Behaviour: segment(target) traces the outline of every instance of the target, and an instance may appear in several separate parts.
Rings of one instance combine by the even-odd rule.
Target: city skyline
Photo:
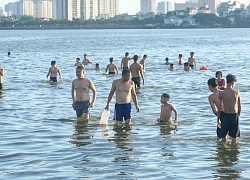
[[[119,0],[119,12],[120,14],[127,13],[131,15],[135,14],[140,11],[140,0]],[[6,5],[8,3],[15,2],[19,0],[1,0],[0,3],[0,7],[1,5],[4,9],[4,5]],[[165,1],[169,1],[175,3],[182,3],[187,1],[185,0],[157,0],[157,2]],[[238,1],[247,5],[250,4],[250,0],[238,0]],[[219,0],[219,2],[227,2],[230,0]]]

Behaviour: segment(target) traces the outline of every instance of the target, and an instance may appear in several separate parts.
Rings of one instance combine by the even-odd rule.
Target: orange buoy
[[[200,67],[200,70],[208,70],[208,67],[207,66],[204,66]]]

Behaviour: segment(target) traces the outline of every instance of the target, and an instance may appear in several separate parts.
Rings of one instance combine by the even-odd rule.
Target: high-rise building
[[[152,12],[156,13],[156,0],[140,0],[140,11],[145,14],[145,13]]]
[[[3,9],[0,5],[0,16],[3,16]]]
[[[81,19],[85,20],[92,19],[96,19],[98,16],[98,0],[81,0]]]
[[[198,6],[198,4],[194,1],[188,1],[185,3],[175,3],[174,6],[174,10],[186,10],[188,8],[197,8]]]
[[[119,14],[119,0],[110,0],[110,17],[113,17]]]
[[[161,1],[163,2],[159,2],[157,6],[157,13],[160,13],[165,14],[169,11],[173,11],[173,6],[171,2],[167,1]]]
[[[68,0],[68,20],[77,19],[79,19],[81,16],[81,6],[80,2],[82,1],[79,0]]]
[[[110,0],[98,0],[98,16],[99,18],[103,18],[106,19],[110,17]]]
[[[21,0],[17,3],[19,3],[19,15],[34,16],[34,2],[31,0]]]
[[[217,14],[218,2],[218,0],[198,0],[198,8],[208,6],[208,7],[211,11],[211,13]]]
[[[68,19],[68,0],[52,0],[52,18],[55,19]]]

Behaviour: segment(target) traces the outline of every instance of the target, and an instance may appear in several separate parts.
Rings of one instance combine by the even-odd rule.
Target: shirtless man
[[[1,65],[1,62],[0,64],[0,89],[4,88],[3,87],[3,82],[4,70]]]
[[[121,69],[126,69],[127,68],[128,70],[129,66],[129,61],[132,59],[134,59],[129,57],[129,53],[127,52],[126,51],[125,56],[122,60],[121,63]]]
[[[218,88],[218,84],[217,86],[216,79],[214,78],[210,78],[212,79],[209,79],[207,84],[209,89],[212,93],[208,98],[211,108],[215,116],[217,117],[218,113],[219,100],[219,96],[220,90]],[[217,137],[220,138],[221,138],[221,128],[217,126]],[[223,105],[222,103],[221,107],[221,111],[223,111],[224,110]]]
[[[76,61],[75,66],[83,66],[81,62],[80,63],[80,58],[76,58]]]
[[[109,110],[109,105],[115,92],[116,92],[116,98],[115,111],[114,115],[115,125],[122,123],[124,117],[124,119],[126,124],[131,124],[131,95],[133,100],[136,107],[137,112],[139,112],[139,108],[137,100],[137,96],[135,90],[134,83],[130,79],[130,73],[129,69],[124,69],[122,72],[122,78],[113,81],[112,87],[110,92],[108,98],[107,104],[105,108],[107,110]]]
[[[196,69],[196,59],[194,57],[194,52],[192,52],[191,51],[190,56],[188,59],[189,66],[190,66],[193,70],[195,66]]]
[[[117,73],[118,75],[118,68],[116,64],[114,63],[113,62],[113,58],[110,58],[110,64],[107,65],[106,70],[106,74],[109,70],[109,74],[113,74]]]
[[[142,66],[143,72],[145,69],[145,64],[147,57],[147,55],[145,55],[144,54],[143,59],[142,58],[139,64]]]
[[[239,118],[241,111],[241,102],[240,91],[234,89],[237,79],[234,75],[230,74],[226,75],[227,86],[225,90],[220,92],[219,95],[219,99],[218,114],[217,119],[218,127],[221,127],[221,134],[223,142],[226,142],[226,135],[229,134],[232,138],[232,145],[236,145],[237,141],[236,142],[236,138],[240,136],[239,122]],[[224,111],[222,111],[222,103],[224,106]]]
[[[89,64],[94,64],[88,59],[87,54],[84,54],[84,58],[82,62],[83,65],[86,66]]]
[[[183,65],[184,63],[183,57],[182,54],[179,54],[178,59],[179,57],[179,65]]]
[[[73,105],[72,103],[73,108],[76,112],[78,118],[82,118],[86,120],[88,120],[89,119],[89,115],[90,107],[93,107],[96,99],[96,91],[95,87],[93,83],[90,79],[84,77],[84,67],[82,66],[78,66],[76,69],[76,73],[77,79],[73,80],[72,85],[72,93]],[[93,95],[92,101],[90,103],[90,96],[89,94],[90,90],[92,91]]]
[[[57,78],[58,74],[61,79],[61,73],[60,69],[56,66],[56,61],[51,61],[51,67],[50,67],[47,75],[47,79],[50,75],[50,81],[53,82],[57,82],[58,80]]]
[[[140,58],[136,55],[134,55],[133,60],[134,58],[134,63],[130,65],[130,69],[132,76],[132,81],[133,81],[135,85],[135,89],[139,88],[140,86],[140,77],[141,77],[143,81],[143,86],[144,84],[144,77],[141,65],[138,62],[138,58]]]

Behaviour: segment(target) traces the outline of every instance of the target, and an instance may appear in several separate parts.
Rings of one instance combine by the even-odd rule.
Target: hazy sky
[[[125,13],[127,12],[129,14],[133,14],[137,13],[140,9],[140,0],[120,0],[120,13]],[[18,0],[0,0],[0,6],[2,6],[10,2],[15,2]],[[157,0],[158,2],[165,1],[169,1],[179,3],[187,1],[185,0]],[[248,5],[249,3],[250,5],[250,0],[239,0],[239,1]],[[222,2],[226,1],[230,1],[228,0],[221,0],[221,2],[224,1]]]

